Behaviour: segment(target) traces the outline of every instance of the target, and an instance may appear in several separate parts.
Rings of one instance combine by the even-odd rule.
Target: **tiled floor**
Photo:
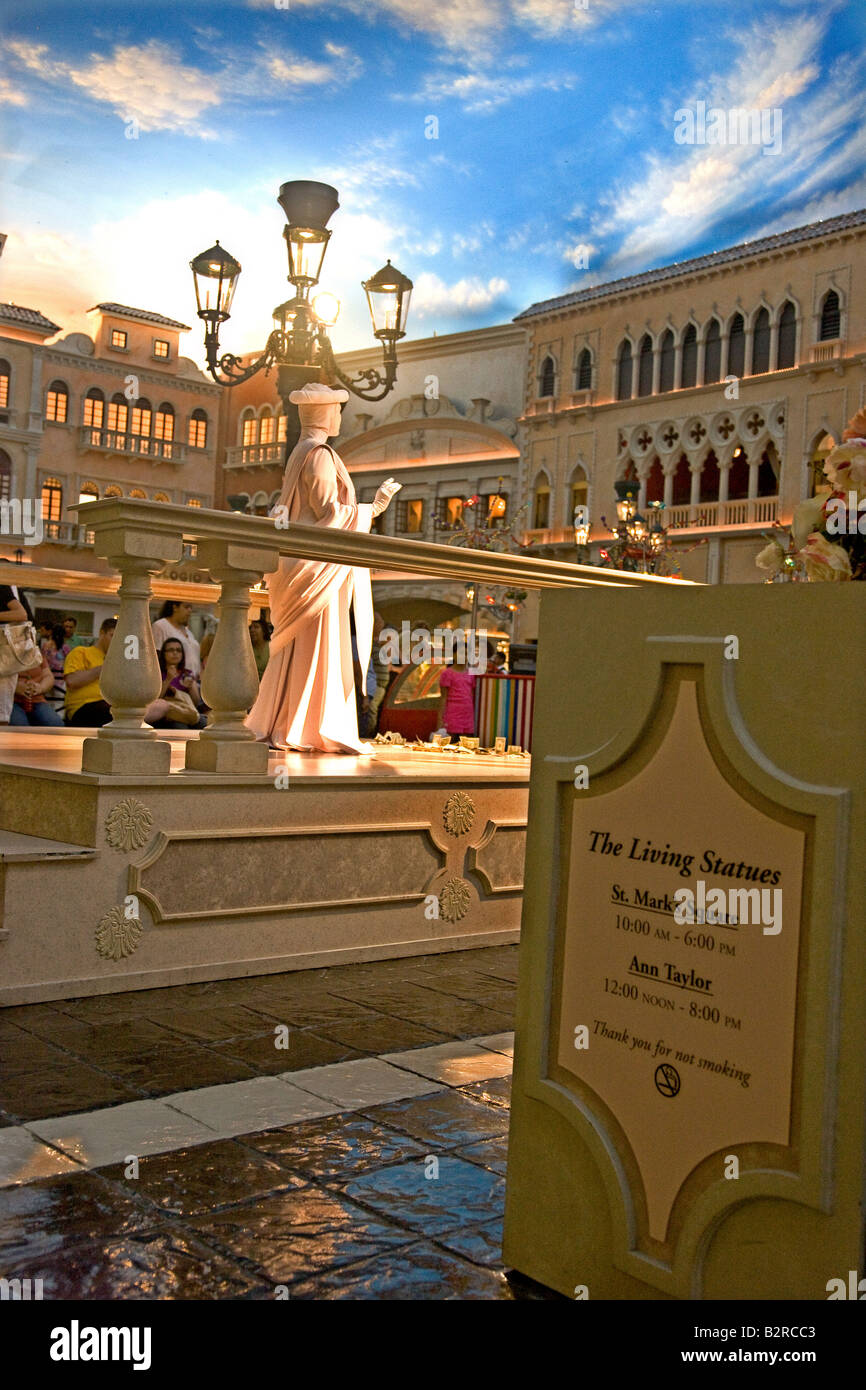
[[[553,1296],[505,1276],[500,1255],[517,948],[499,948],[8,1009],[0,1016],[0,1276],[42,1278],[45,1298],[497,1299]]]

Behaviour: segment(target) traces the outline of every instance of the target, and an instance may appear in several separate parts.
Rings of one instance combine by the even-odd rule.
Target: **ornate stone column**
[[[702,464],[694,462],[690,458],[689,465],[691,475],[690,484],[690,519],[694,520],[698,508],[700,503],[700,483],[702,468]]]
[[[653,349],[653,366],[651,391],[654,396],[659,394],[660,390],[661,354],[660,344],[662,335],[660,335]]]
[[[93,737],[83,740],[82,771],[118,775],[168,775],[172,755],[169,742],[158,738],[157,731],[142,723],[146,707],[160,693],[161,677],[151,627],[149,605],[152,596],[151,575],[161,572],[167,562],[179,560],[182,548],[182,536],[161,535],[129,526],[98,533],[96,548],[121,575],[117,626],[100,673],[100,691],[111,706],[112,720]]]
[[[673,475],[676,467],[676,463],[672,458],[663,466],[664,484],[663,500],[665,509],[669,511],[672,505],[673,481]]]
[[[185,766],[189,770],[230,774],[267,773],[269,751],[243,723],[258,693],[259,680],[248,631],[249,591],[262,574],[276,571],[279,559],[278,551],[238,545],[222,541],[199,542],[197,559],[221,586],[219,609],[220,622],[202,679],[202,695],[212,712],[209,724],[198,739],[187,742]]]

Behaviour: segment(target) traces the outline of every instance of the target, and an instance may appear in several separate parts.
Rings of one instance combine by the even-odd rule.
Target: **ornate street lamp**
[[[383,344],[383,369],[369,368],[350,378],[337,365],[327,331],[336,323],[341,306],[337,297],[322,291],[311,300],[309,295],[318,283],[331,232],[326,225],[340,204],[336,189],[313,181],[291,181],[281,185],[278,201],[287,218],[284,230],[289,266],[288,278],[295,295],[273,310],[274,325],[261,355],[246,367],[240,357],[219,351],[219,326],[228,319],[242,265],[218,243],[190,261],[194,279],[198,315],[205,324],[205,347],[208,370],[216,383],[231,387],[275,366],[278,370],[277,388],[288,420],[297,424],[297,412],[288,399],[291,392],[309,381],[323,380],[333,385],[337,381],[361,399],[372,401],[383,399],[395,385],[397,366],[396,343],[405,336],[412,282],[389,262],[362,284],[370,309],[374,336]],[[291,425],[287,430],[287,453],[293,445]]]
[[[648,517],[644,516],[637,511],[639,484],[635,479],[623,479],[615,481],[617,524],[614,529],[616,540],[612,546],[601,550],[600,555],[605,564],[619,569],[647,573],[668,573],[669,569],[666,557],[668,546],[668,533],[663,521],[664,503],[659,501],[648,503]],[[602,522],[607,525],[606,519],[602,516]]]

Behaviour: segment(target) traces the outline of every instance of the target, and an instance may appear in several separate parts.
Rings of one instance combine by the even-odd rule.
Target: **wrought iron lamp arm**
[[[262,369],[268,370],[279,359],[282,345],[282,335],[276,330],[271,333],[262,355],[247,367],[242,367],[242,358],[227,352],[218,357],[219,347],[218,332],[214,329],[205,334],[206,357],[208,369],[214,381],[223,386],[234,386],[248,380]]]
[[[367,401],[374,402],[382,399],[389,394],[395,381],[397,364],[394,344],[386,345],[384,349],[384,374],[377,368],[362,369],[352,378],[346,375],[338,365],[329,340],[326,334],[320,332],[317,338],[324,367],[327,374],[331,379],[335,378],[357,397]],[[366,389],[362,389],[362,383],[366,383]]]

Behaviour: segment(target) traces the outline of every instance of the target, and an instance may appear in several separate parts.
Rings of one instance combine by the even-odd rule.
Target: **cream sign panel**
[[[598,1095],[621,1125],[643,1178],[651,1237],[664,1242],[674,1199],[687,1175],[708,1156],[718,1153],[719,1179],[724,1177],[724,1156],[737,1144],[789,1144],[798,956],[805,849],[805,832],[767,814],[740,795],[717,768],[702,731],[695,682],[683,679],[666,735],[651,758],[632,779],[605,793],[575,790],[564,918],[558,1063]]]

